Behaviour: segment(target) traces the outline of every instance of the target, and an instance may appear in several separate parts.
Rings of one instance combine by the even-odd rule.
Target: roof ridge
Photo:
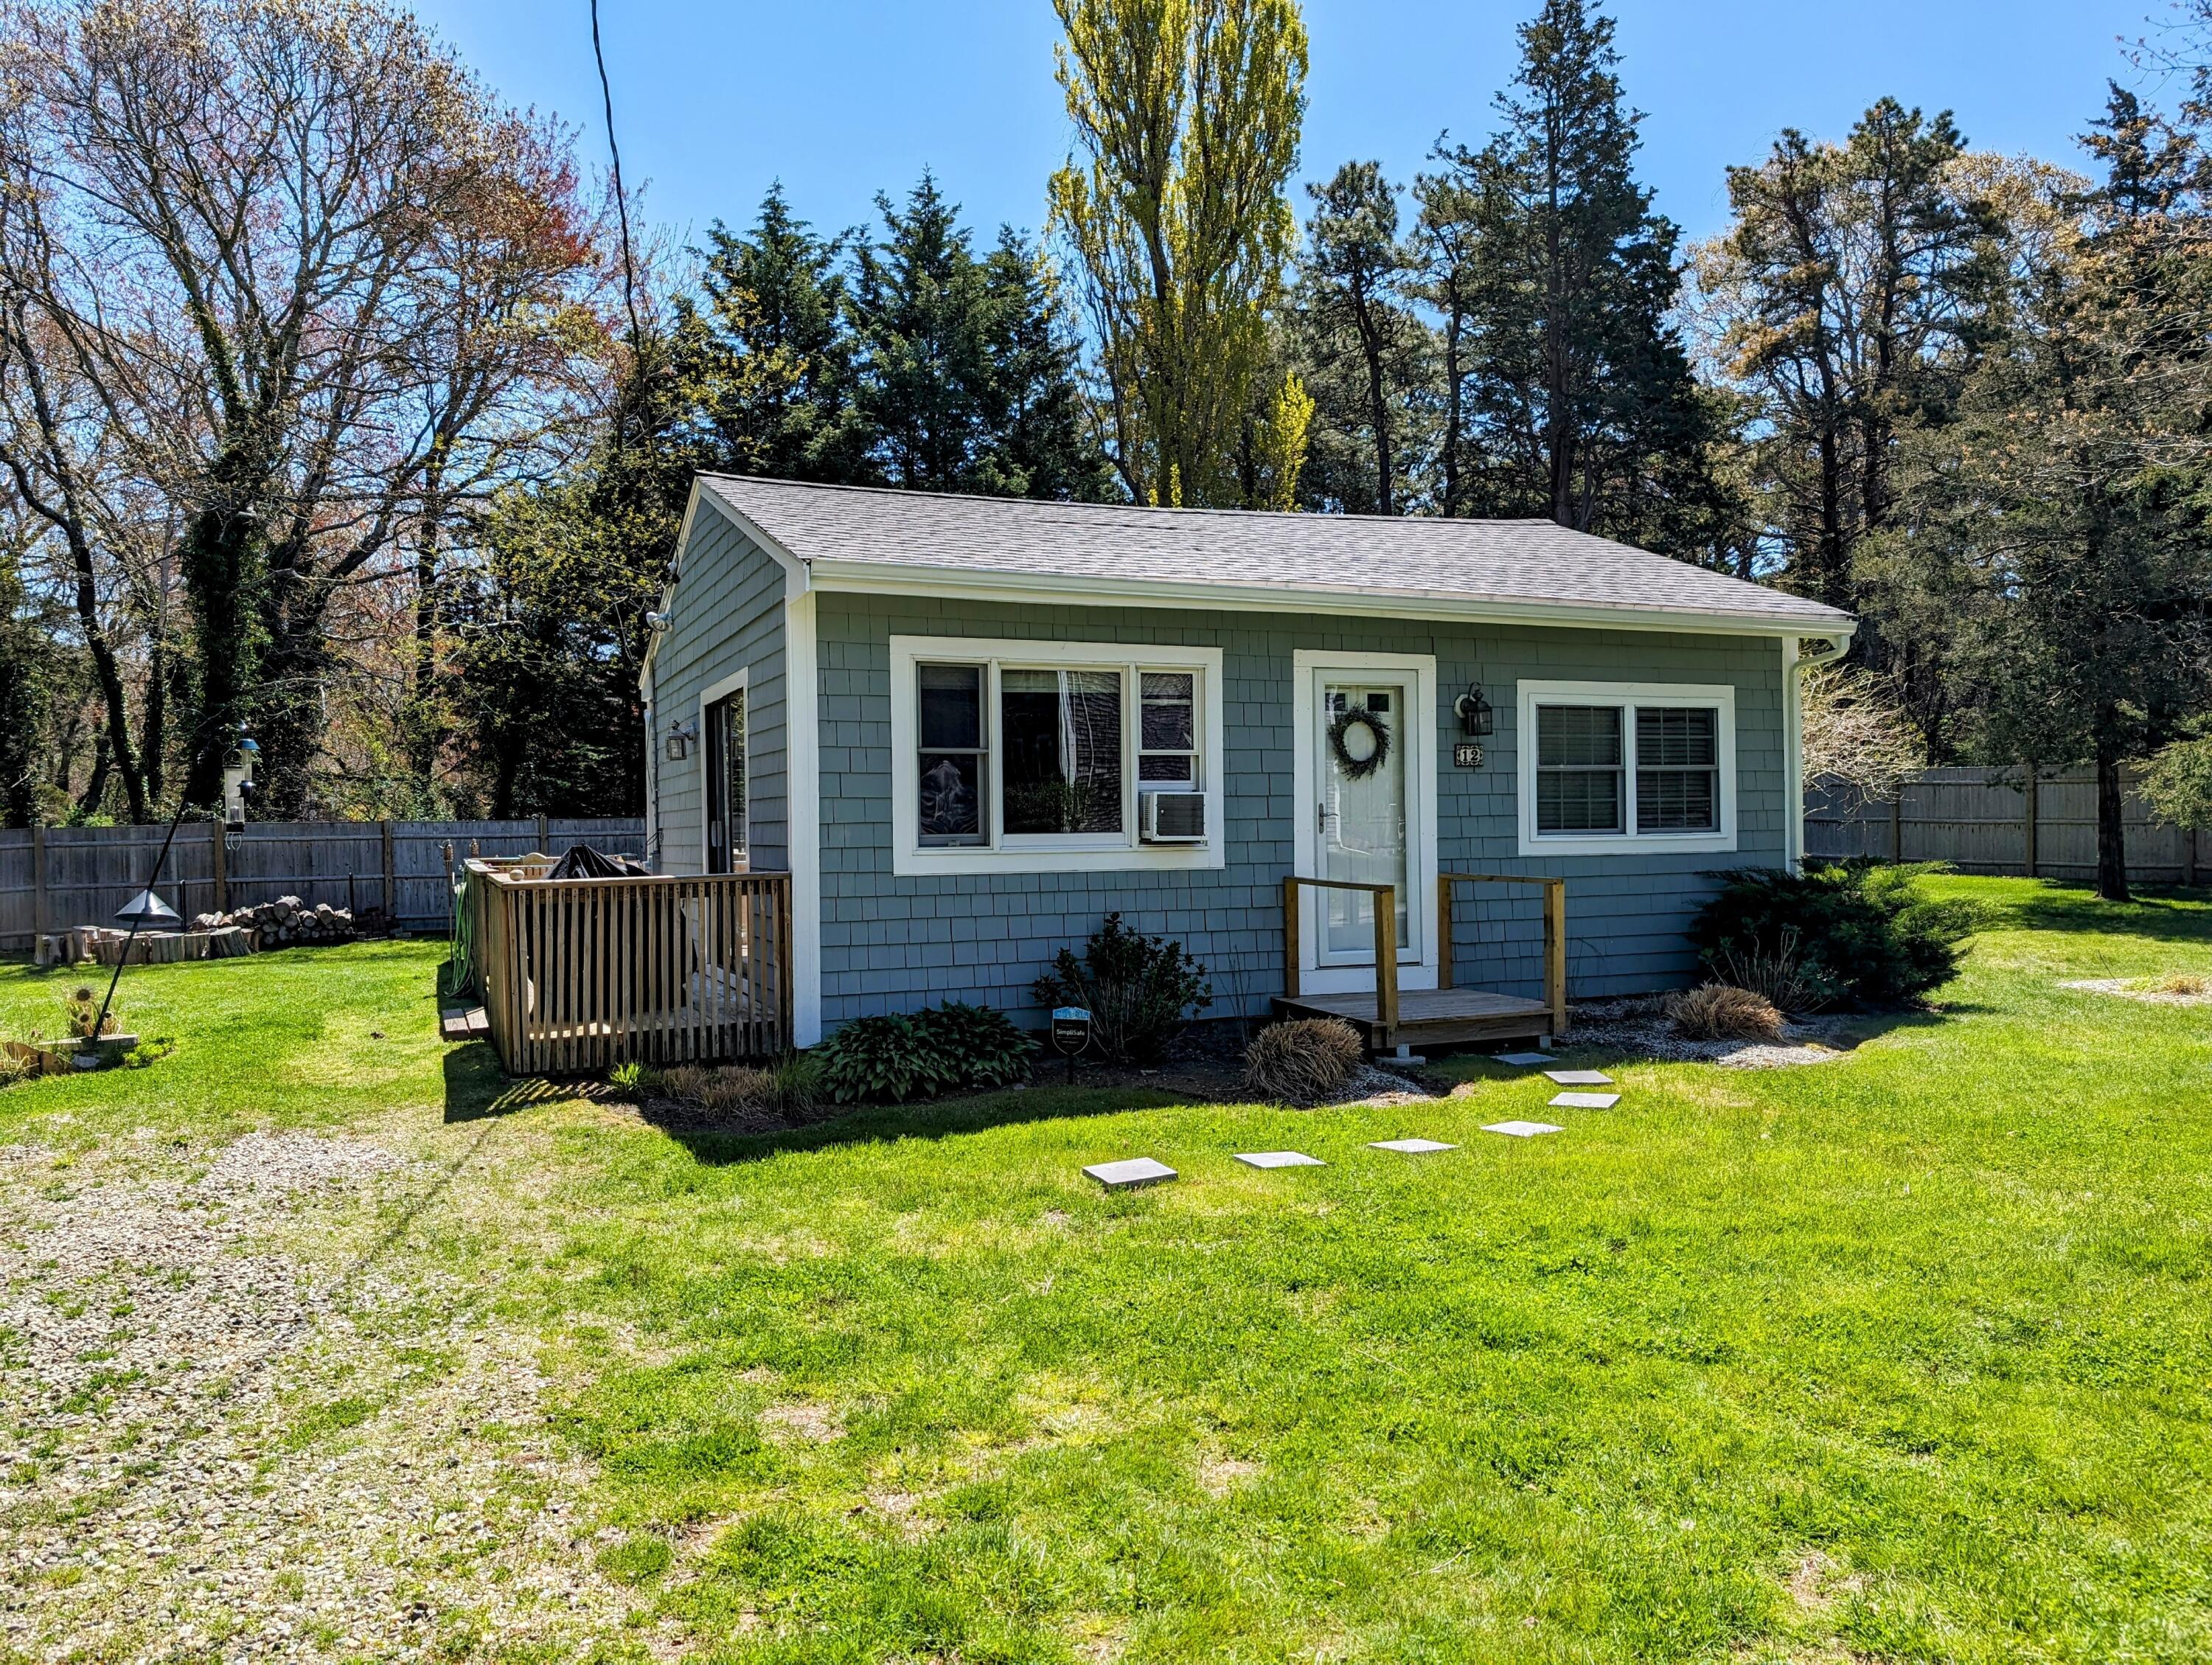
[[[1317,520],[1384,524],[1419,522],[1513,527],[1545,526],[1632,549],[1638,547],[1569,527],[1541,516],[1521,517],[1408,515],[1091,501],[1084,500],[999,495],[974,492],[935,490],[848,483],[803,481],[787,477],[702,470],[700,477],[744,483],[901,499],[924,498],[1035,509],[1073,509],[1088,511],[1140,512],[1169,515],[1219,517],[1240,520],[1279,519],[1306,522]]]

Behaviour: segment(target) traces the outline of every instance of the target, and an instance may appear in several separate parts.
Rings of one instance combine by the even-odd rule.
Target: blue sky
[[[823,228],[867,218],[877,190],[904,191],[927,164],[977,224],[1041,225],[1045,179],[1066,152],[1068,132],[1051,61],[1057,26],[1047,0],[602,0],[602,20],[627,176],[647,182],[650,216],[689,238],[715,218],[745,222],[770,179],[781,179],[798,211]],[[2133,76],[2118,44],[2156,27],[2166,13],[2160,0],[1616,0],[1625,82],[1645,119],[1642,174],[1691,236],[1710,235],[1725,223],[1724,166],[1758,159],[1784,125],[1834,137],[1884,92],[1932,110],[1950,106],[1976,146],[2076,161],[2073,138],[2102,103],[2107,77]],[[1513,72],[1516,26],[1535,0],[1306,0],[1312,59],[1302,175],[1321,178],[1351,157],[1379,158],[1393,179],[1408,181],[1442,129],[1475,140],[1492,128],[1491,97]],[[421,0],[417,9],[513,101],[556,112],[579,125],[587,160],[605,155],[585,0]]]

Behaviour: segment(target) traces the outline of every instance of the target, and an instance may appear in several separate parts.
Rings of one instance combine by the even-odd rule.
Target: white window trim
[[[1225,866],[1223,655],[1218,647],[1119,643],[892,635],[890,641],[893,872],[901,877],[966,874],[1220,869]],[[1001,831],[996,669],[986,680],[985,713],[991,843],[968,847],[921,846],[917,825],[918,763],[917,665],[924,662],[996,664],[1003,660],[1024,666],[1109,669],[1124,671],[1125,713],[1141,696],[1134,673],[1141,669],[1199,671],[1199,740],[1208,836],[1200,845],[1148,845],[1138,841],[1134,715],[1125,715],[1124,733],[1133,744],[1123,769],[1124,833],[1075,839],[1036,835],[1006,836]]]
[[[710,857],[708,817],[710,796],[707,777],[708,753],[706,713],[711,705],[740,690],[747,694],[743,764],[746,791],[744,842],[746,866],[734,870],[739,872],[750,871],[752,784],[750,748],[752,730],[748,667],[705,686],[697,698],[695,712],[695,732],[697,738],[700,857],[699,872],[708,873]]]
[[[1732,685],[1522,680],[1516,687],[1520,855],[1735,852],[1738,848],[1735,691]],[[1623,709],[1624,767],[1624,833],[1539,833],[1536,827],[1536,708],[1559,704],[1613,705]],[[1717,831],[1652,832],[1637,830],[1634,710],[1640,707],[1717,710],[1719,828]]]

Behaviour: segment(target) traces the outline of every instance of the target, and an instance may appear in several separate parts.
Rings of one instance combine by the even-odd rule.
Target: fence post
[[[2027,768],[2027,778],[2024,793],[2024,831],[2025,876],[2033,878],[2038,877],[2039,858],[2039,788],[2037,768],[2031,763]]]
[[[2193,825],[2186,832],[2185,843],[2185,886],[2194,888],[2198,882],[2198,872],[2199,858],[2197,829]]]
[[[46,830],[42,823],[32,827],[32,859],[33,882],[33,944],[35,951],[37,937],[46,933],[48,927]]]
[[[1892,860],[1893,863],[1901,863],[1903,860],[1902,849],[1903,803],[1906,788],[1905,783],[1900,782],[1898,792],[1891,804],[1891,829]]]
[[[381,862],[385,925],[387,930],[397,931],[395,846],[395,834],[392,822],[386,819],[380,821]]]
[[[210,854],[210,872],[213,894],[213,912],[228,913],[227,853],[224,823],[211,820],[209,823]]]
[[[535,847],[536,851],[550,854],[550,835],[548,826],[548,817],[543,814],[537,816],[537,842]]]

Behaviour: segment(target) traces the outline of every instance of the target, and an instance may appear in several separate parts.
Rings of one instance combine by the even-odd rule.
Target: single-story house
[[[711,476],[695,482],[642,678],[648,728],[649,859],[662,873],[788,871],[794,1039],[806,1046],[850,1018],[963,998],[1038,1021],[1030,985],[1061,945],[1079,946],[1106,915],[1179,939],[1211,969],[1218,1015],[1263,1013],[1285,987],[1287,951],[1304,992],[1375,987],[1375,891],[1300,890],[1294,947],[1285,946],[1286,876],[1393,887],[1400,989],[1524,987],[1543,976],[1537,914],[1501,893],[1439,923],[1437,876],[1464,872],[1565,879],[1567,963],[1577,998],[1680,987],[1697,971],[1685,932],[1719,868],[1794,864],[1802,853],[1796,669],[1848,645],[1852,617],[1817,603],[1544,521],[1341,517],[1000,500]]]

